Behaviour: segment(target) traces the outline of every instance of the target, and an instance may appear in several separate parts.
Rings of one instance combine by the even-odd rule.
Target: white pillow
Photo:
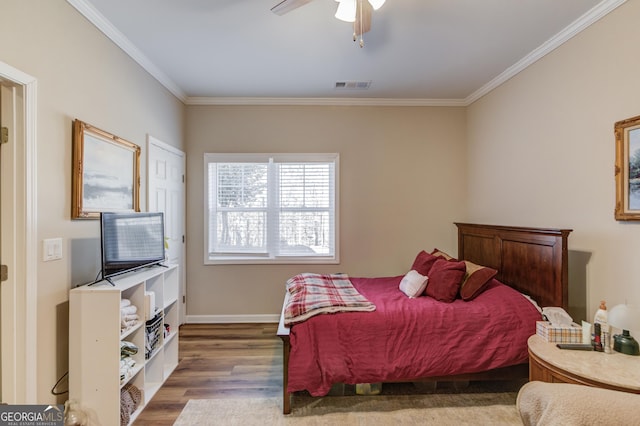
[[[399,289],[409,297],[414,298],[420,296],[424,291],[427,285],[428,277],[422,275],[415,270],[410,270],[402,279],[399,285]]]

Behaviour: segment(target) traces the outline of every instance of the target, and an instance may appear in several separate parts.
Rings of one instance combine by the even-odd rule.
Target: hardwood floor
[[[189,399],[208,399],[238,397],[273,397],[282,395],[282,341],[276,336],[277,324],[187,324],[180,328],[179,364],[177,368],[134,422],[135,426],[152,426],[172,425]]]

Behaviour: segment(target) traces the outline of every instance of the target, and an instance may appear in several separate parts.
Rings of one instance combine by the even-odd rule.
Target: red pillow
[[[428,253],[423,250],[416,256],[411,269],[417,271],[420,275],[428,276],[429,273],[433,265],[439,258]]]
[[[460,289],[461,298],[466,301],[471,300],[483,291],[491,280],[497,273],[497,270],[487,267],[475,264],[468,261],[464,261],[466,268],[466,273]]]
[[[433,265],[428,276],[428,282],[426,290],[426,295],[432,297],[437,300],[449,303],[453,302],[456,298],[460,289],[461,284],[466,272],[466,266],[464,261],[450,261],[442,259],[438,259]]]
[[[431,253],[431,255],[443,258],[447,260],[457,260],[452,256],[436,248],[434,248],[434,249]]]

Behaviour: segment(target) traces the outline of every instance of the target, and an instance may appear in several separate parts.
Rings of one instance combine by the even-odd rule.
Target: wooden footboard
[[[283,342],[283,414],[289,414],[291,411],[291,394],[287,391],[288,385],[288,369],[290,349],[289,327],[286,327],[284,323],[284,309],[287,303],[289,296],[287,292],[285,292],[285,296],[277,332],[277,336],[281,338]]]
[[[568,293],[567,240],[571,229],[532,228],[456,223],[458,230],[458,258],[499,270],[497,277],[500,281],[530,296],[542,306],[559,306],[567,309]],[[406,382],[433,381],[511,380],[528,377],[528,363],[524,364],[471,374],[437,377],[407,378]],[[284,311],[288,298],[288,292],[285,296],[277,333],[283,342],[283,414],[291,413],[291,396],[288,390],[288,372],[290,349],[289,327],[284,326]]]

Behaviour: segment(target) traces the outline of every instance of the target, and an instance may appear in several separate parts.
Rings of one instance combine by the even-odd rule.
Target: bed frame
[[[493,268],[499,271],[496,278],[500,281],[531,297],[541,306],[557,306],[568,309],[568,258],[567,240],[571,229],[535,228],[456,223],[458,230],[458,258]],[[511,380],[528,376],[528,363],[478,373],[439,377],[407,378],[407,381],[460,381],[483,380]],[[287,390],[290,347],[289,328],[284,325],[284,308],[288,297],[286,294],[277,334],[283,341],[283,414],[291,413],[291,395]]]

